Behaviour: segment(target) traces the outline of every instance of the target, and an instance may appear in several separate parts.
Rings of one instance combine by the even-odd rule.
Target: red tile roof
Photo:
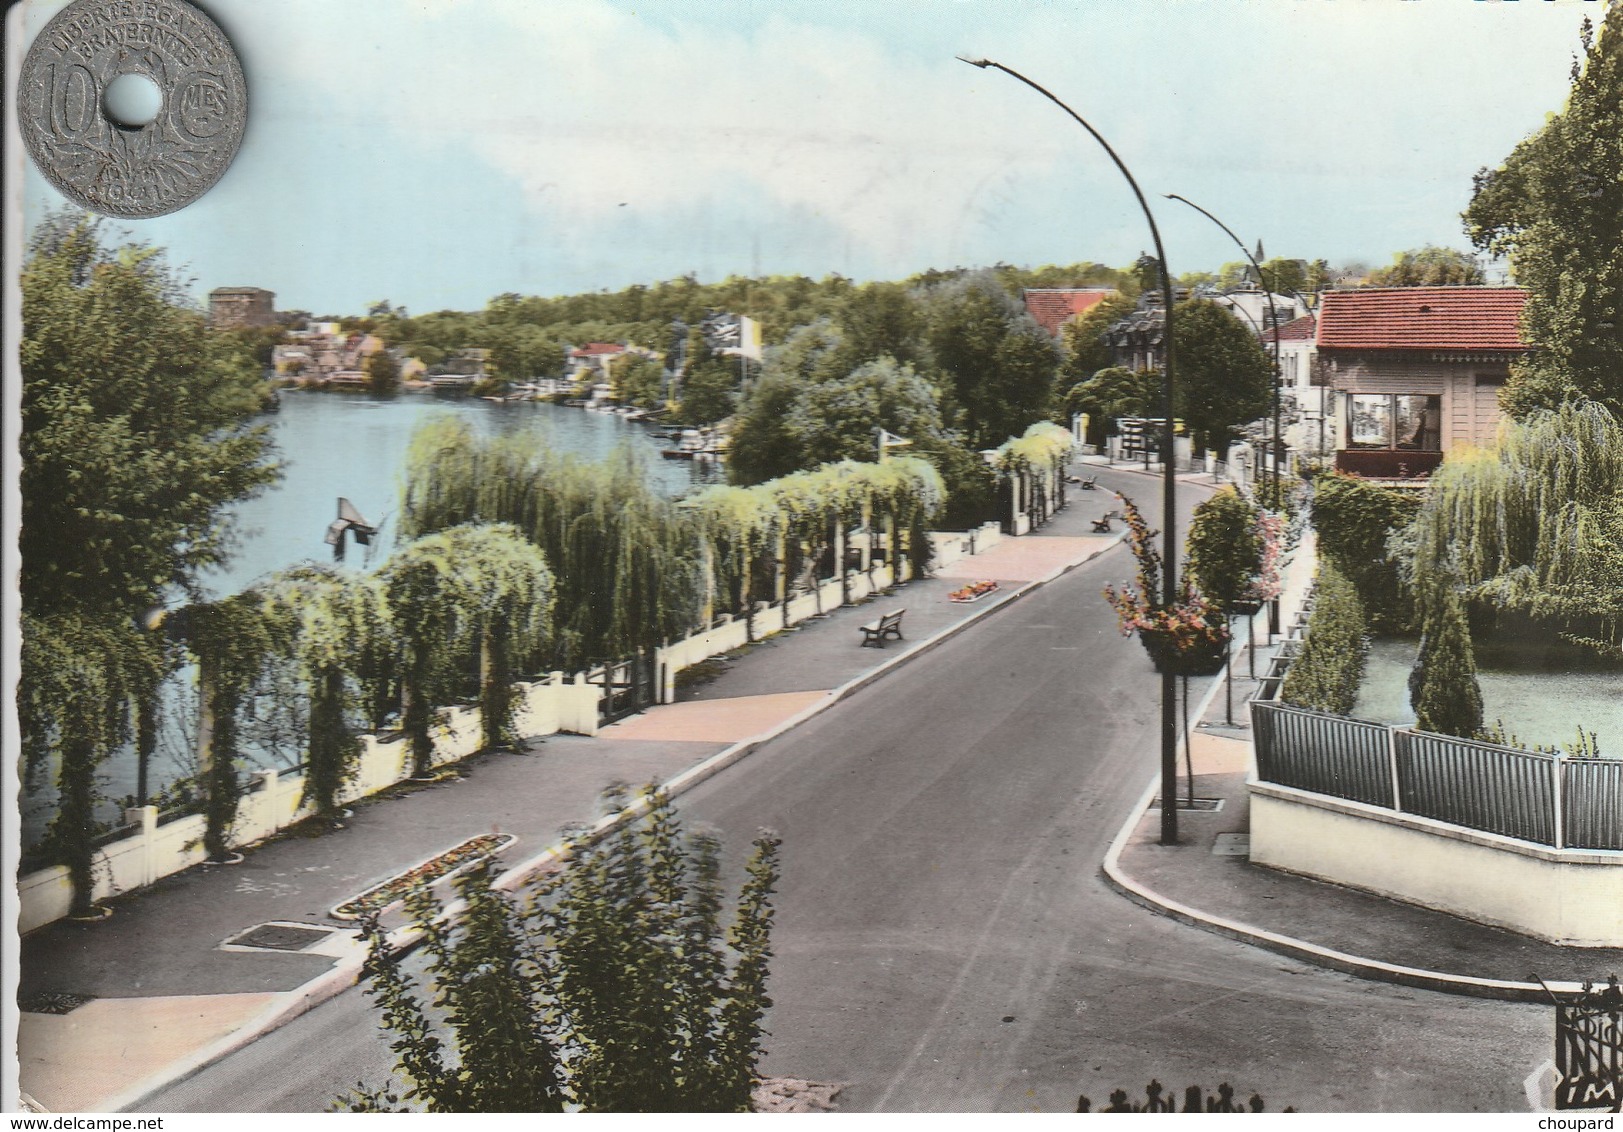
[[[1519,319],[1527,295],[1523,289],[1508,287],[1413,287],[1409,288],[1373,288],[1324,292],[1319,310],[1317,345],[1322,349],[1373,350],[1421,350],[1522,351],[1528,348],[1519,335]]]
[[[1051,335],[1057,337],[1063,324],[1070,319],[1083,313],[1116,291],[1112,288],[1069,288],[1065,289],[1028,289],[1024,291],[1024,300],[1028,311],[1036,322]]]
[[[608,343],[597,343],[593,342],[572,351],[572,356],[579,357],[586,357],[600,355],[618,354],[623,352],[628,348],[623,345]]]
[[[1282,342],[1315,340],[1317,321],[1313,315],[1305,315],[1282,324],[1277,329],[1278,339]],[[1262,341],[1268,344],[1274,340],[1275,331],[1269,330],[1263,334]]]

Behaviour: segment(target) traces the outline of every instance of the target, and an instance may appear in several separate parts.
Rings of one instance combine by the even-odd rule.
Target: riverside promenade
[[[1111,493],[1072,491],[1069,505],[1037,533],[1006,541],[859,607],[843,608],[720,659],[714,679],[591,737],[558,735],[467,760],[452,781],[397,790],[359,804],[344,829],[305,836],[296,830],[250,850],[240,866],[196,868],[114,902],[116,915],[96,925],[54,923],[22,941],[20,1057],[22,1091],[40,1108],[61,1113],[140,1109],[144,1099],[354,985],[362,957],[352,925],[329,915],[336,904],[470,837],[499,830],[519,838],[501,857],[514,881],[538,865],[564,832],[602,821],[601,792],[609,783],[667,782],[675,794],[713,774],[748,775],[750,751],[915,657],[1118,544],[1121,534],[1091,534],[1092,521],[1119,504]],[[1182,814],[1182,845],[1158,846],[1151,800],[1153,753],[1146,753],[1145,805],[1120,815],[1122,831],[1101,867],[1124,895],[1171,917],[1360,975],[1391,979],[1393,967],[1425,973],[1433,989],[1495,994],[1494,981],[1596,974],[1607,955],[1579,954],[1447,916],[1251,866],[1237,847],[1246,831],[1244,778],[1250,752],[1244,727],[1226,727],[1222,679],[1193,685],[1205,708],[1193,744],[1197,794],[1226,799],[1217,814]],[[906,641],[863,649],[858,625],[903,606]],[[295,951],[228,944],[261,924],[303,926]],[[998,592],[971,605],[950,603],[947,594],[980,578],[999,581]],[[1235,721],[1244,720],[1249,664],[1242,651],[1236,663]],[[1257,671],[1265,671],[1268,646],[1259,627]],[[1132,573],[1125,551],[1117,551],[1120,577]],[[333,929],[313,945],[311,930]]]
[[[605,727],[594,737],[560,734],[525,742],[517,751],[485,753],[455,765],[455,777],[430,786],[403,785],[356,803],[342,830],[293,830],[248,850],[241,865],[197,867],[110,902],[115,915],[94,925],[59,921],[30,934],[21,943],[19,1054],[21,1092],[40,1109],[57,1112],[110,1111],[138,1105],[143,1097],[275,1028],[355,983],[363,953],[352,923],[331,917],[334,906],[472,837],[496,831],[517,836],[501,862],[517,875],[534,868],[565,834],[604,820],[602,793],[611,784],[667,783],[674,794],[744,759],[731,773],[748,774],[747,755],[755,747],[1019,598],[1020,594],[1104,552],[1123,536],[1092,533],[1092,521],[1119,505],[1109,491],[1072,491],[1070,503],[1036,534],[1006,540],[861,605],[844,607],[712,661],[713,680],[680,691],[678,699]],[[865,648],[858,627],[895,608],[906,608],[902,640]],[[972,604],[951,603],[948,594],[983,578],[997,581],[998,590]],[[292,925],[296,930],[263,932],[248,941],[297,946],[291,951],[227,943],[262,925]],[[323,938],[309,928],[335,929]]]

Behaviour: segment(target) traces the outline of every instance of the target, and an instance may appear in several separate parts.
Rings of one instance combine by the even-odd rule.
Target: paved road
[[[1131,575],[1130,557],[1121,548],[1032,594],[768,746],[682,799],[683,813],[719,827],[740,854],[756,828],[771,825],[785,838],[767,1073],[844,1083],[844,1111],[1069,1110],[1080,1092],[1100,1103],[1115,1086],[1138,1089],[1152,1077],[1174,1084],[1229,1082],[1278,1106],[1324,1111],[1524,1111],[1521,1081],[1548,1055],[1548,1010],[1388,987],[1298,964],[1150,914],[1106,888],[1097,869],[1109,842],[1156,767],[1158,683],[1136,642],[1119,638],[1099,586]],[[152,1110],[310,1110],[359,1077],[377,1081],[392,1062],[367,999],[352,991],[151,1102]],[[1125,486],[1153,516],[1151,481],[1106,471],[1100,486]]]

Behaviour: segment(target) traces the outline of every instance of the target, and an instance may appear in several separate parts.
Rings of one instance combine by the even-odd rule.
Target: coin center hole
[[[158,115],[162,107],[162,92],[152,79],[143,74],[127,73],[116,76],[109,84],[104,95],[104,105],[108,114],[116,124],[128,128],[141,128],[152,122]]]

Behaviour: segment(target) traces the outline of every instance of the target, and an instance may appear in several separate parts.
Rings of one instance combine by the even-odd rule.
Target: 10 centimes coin
[[[51,20],[28,49],[21,71],[15,102],[24,143],[44,177],[63,194],[88,209],[120,218],[149,218],[173,212],[197,199],[220,179],[239,148],[247,118],[246,84],[238,57],[216,23],[185,0],[76,0]],[[155,85],[161,100],[156,117],[142,125],[121,124],[106,109],[108,86],[123,75],[140,75]]]

